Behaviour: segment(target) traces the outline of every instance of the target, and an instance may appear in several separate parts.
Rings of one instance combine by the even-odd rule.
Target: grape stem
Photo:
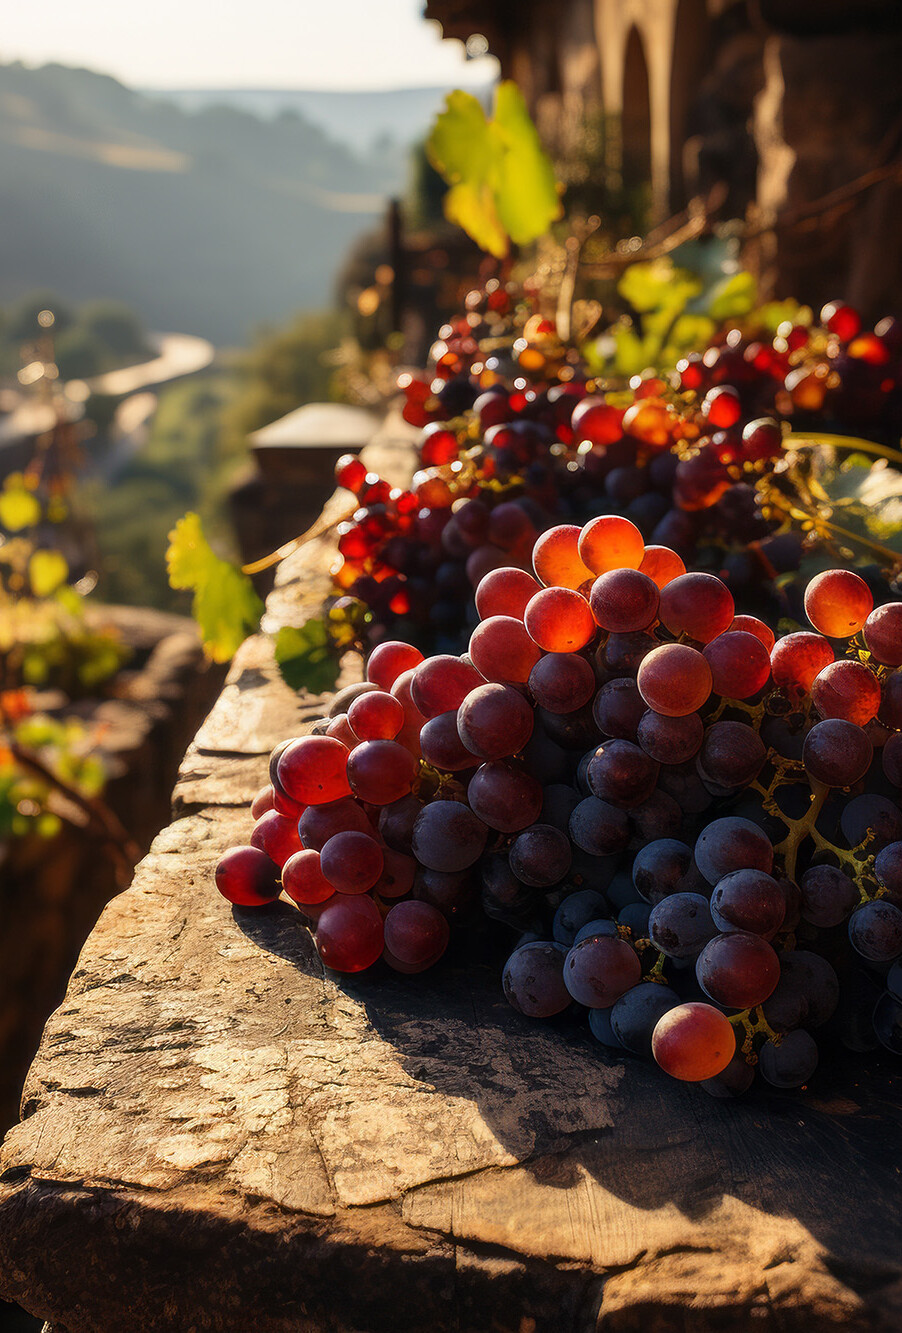
[[[754,1044],[756,1036],[762,1036],[778,1047],[782,1041],[782,1035],[772,1028],[764,1017],[760,1006],[754,1006],[728,1017],[728,1021],[741,1029],[744,1035],[741,1050],[746,1062],[753,1065],[757,1063],[757,1056],[754,1051]]]

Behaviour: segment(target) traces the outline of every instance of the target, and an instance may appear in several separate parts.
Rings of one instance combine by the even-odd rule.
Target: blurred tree
[[[69,307],[52,292],[45,290],[39,290],[28,294],[15,303],[9,312],[6,334],[7,338],[18,343],[34,340],[47,331],[38,323],[38,314],[48,308],[54,315],[53,333],[57,335],[66,330],[73,322],[73,316]]]
[[[77,323],[82,330],[112,352],[123,356],[132,355],[136,356],[151,355],[144,328],[136,315],[126,304],[113,300],[96,300],[84,304],[78,309]]]

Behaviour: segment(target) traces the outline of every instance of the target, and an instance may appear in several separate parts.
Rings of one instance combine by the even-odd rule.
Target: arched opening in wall
[[[697,155],[694,151],[702,125],[703,109],[700,104],[699,89],[709,64],[710,48],[710,33],[706,0],[679,0],[675,18],[670,91],[670,203],[674,212],[684,207],[698,187]]]
[[[625,53],[622,116],[622,165],[624,185],[629,192],[650,201],[651,175],[651,147],[649,81],[647,65],[643,43],[636,26],[630,30]],[[635,212],[645,211],[637,207]]]

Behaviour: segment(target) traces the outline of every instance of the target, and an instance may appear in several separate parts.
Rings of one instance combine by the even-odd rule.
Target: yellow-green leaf
[[[190,513],[183,517],[169,535],[170,544],[166,556],[170,585],[174,588],[194,591],[192,613],[200,629],[207,654],[216,662],[228,661],[240,645],[258,627],[263,605],[249,578],[239,569],[216,555],[205,538],[198,515]]]
[[[51,595],[66,581],[69,571],[68,563],[60,551],[53,550],[38,550],[30,557],[28,565],[28,575],[32,591],[36,597],[46,597]]]
[[[35,495],[22,484],[21,480],[17,481],[9,477],[0,493],[0,524],[10,532],[16,532],[39,523],[41,516],[41,506]]]
[[[501,82],[496,91],[494,113],[490,128],[497,143],[497,175],[496,198],[499,219],[516,245],[527,245],[545,233],[553,222],[562,215],[562,206],[551,160],[542,148],[536,128],[529,114],[521,90],[512,80]]]
[[[625,272],[619,281],[617,287],[619,294],[640,314],[661,310],[671,311],[675,314],[684,308],[687,303],[702,291],[702,283],[700,279],[686,270],[676,268],[668,258],[632,264]]]
[[[713,287],[708,300],[707,311],[711,318],[718,322],[745,316],[754,309],[757,299],[757,283],[753,275],[745,270],[723,279]]]

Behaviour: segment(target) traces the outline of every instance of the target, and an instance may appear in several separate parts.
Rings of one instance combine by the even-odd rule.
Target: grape
[[[255,847],[238,846],[227,850],[220,859],[215,869],[215,881],[217,889],[230,902],[239,906],[255,907],[263,905],[276,899],[280,892],[279,869],[266,853]]]
[[[536,714],[544,733],[555,745],[565,750],[577,750],[584,751],[588,746],[597,744],[600,739],[600,734],[595,723],[591,706],[585,705],[566,714],[558,714],[539,708]]]
[[[819,635],[803,632],[788,634],[776,642],[771,652],[771,668],[774,684],[779,687],[809,693],[815,679],[823,669],[834,661],[833,649],[827,640]]]
[[[885,888],[890,896],[895,898],[902,897],[902,841],[896,840],[883,847],[877,855],[874,864],[874,872],[880,885]]]
[[[725,631],[734,618],[735,609],[732,595],[719,578],[705,573],[687,573],[669,582],[660,594],[660,620],[675,637],[684,634],[697,641],[707,643]]]
[[[810,777],[830,787],[846,787],[858,782],[866,773],[873,757],[873,744],[864,730],[853,723],[840,719],[828,719],[815,725],[805,738],[802,750],[802,761]]]
[[[406,748],[392,740],[375,740],[362,743],[348,757],[347,776],[354,793],[359,799],[378,806],[387,805],[410,793],[418,774],[417,761]]]
[[[605,642],[596,652],[596,662],[599,668],[616,676],[635,675],[641,663],[648,654],[659,645],[657,640],[645,631],[626,634],[610,634]]]
[[[818,927],[829,928],[837,925],[848,917],[859,900],[858,890],[853,880],[840,869],[826,864],[811,867],[801,876],[800,885],[802,897],[801,918]]]
[[[622,568],[638,569],[645,553],[644,541],[638,528],[628,520],[617,515],[603,515],[592,520],[583,527],[578,543],[578,554],[583,563],[596,575]]]
[[[382,899],[402,898],[412,890],[418,867],[417,862],[413,857],[386,847],[383,851],[383,870],[372,891]]]
[[[447,872],[461,871],[474,864],[482,854],[487,838],[487,827],[469,808],[456,801],[438,801],[424,806],[414,822],[411,844],[412,853],[421,864],[431,869]]]
[[[807,1019],[809,1008],[808,1000],[803,987],[801,977],[785,970],[781,960],[781,976],[774,990],[761,1007],[761,1015],[773,1030],[779,1033],[787,1032],[801,1026]]]
[[[641,982],[622,995],[615,1001],[610,1011],[611,1028],[622,1046],[633,1053],[649,1060],[652,1054],[652,1034],[657,1023],[662,1016],[680,1003],[678,995],[670,987],[653,982]]]
[[[542,803],[542,789],[539,783],[521,767],[503,760],[496,760],[482,764],[468,783],[467,796],[470,805],[476,815],[491,828],[508,833],[520,831],[538,819]]]
[[[338,485],[357,495],[362,488],[367,475],[367,469],[364,463],[354,455],[346,454],[339,457],[335,465],[335,480]]]
[[[675,837],[681,830],[683,819],[683,813],[676,801],[665,792],[656,789],[646,800],[635,806],[629,807],[629,819],[638,838],[644,843],[657,837]]]
[[[720,787],[730,789],[747,785],[755,779],[763,766],[766,756],[765,746],[757,732],[750,726],[743,723],[728,721],[718,721],[707,728],[696,762],[700,776]]]
[[[413,887],[413,895],[416,900],[426,902],[437,908],[452,923],[465,919],[477,893],[477,884],[469,871],[457,872],[442,872],[420,867],[417,871]]]
[[[865,581],[849,570],[831,569],[820,574],[810,581],[806,589],[804,600],[805,612],[812,625],[822,634],[831,638],[848,638],[860,631],[873,608],[873,597]]]
[[[402,673],[416,668],[424,659],[423,654],[416,648],[409,644],[393,640],[387,640],[377,645],[371,653],[367,663],[367,679],[385,691],[389,691]]]
[[[877,662],[894,667],[902,666],[902,602],[893,602],[877,608],[869,614],[863,628],[865,642],[869,651]]]
[[[884,681],[882,689],[882,699],[879,714],[880,720],[888,727],[895,730],[902,730],[902,671],[896,670]]]
[[[421,901],[407,901],[393,905],[384,920],[384,959],[395,970],[405,973],[418,973],[433,965],[446,950],[450,935],[449,925],[445,917],[436,907]]]
[[[763,1003],[773,991],[780,977],[780,962],[771,945],[759,936],[748,932],[736,931],[718,935],[704,946],[696,961],[696,976],[705,993],[718,1003],[731,1008],[746,1009]]]
[[[719,880],[711,897],[711,916],[718,930],[727,933],[738,930],[747,931],[770,940],[783,925],[786,901],[784,892],[779,883],[769,875],[759,870],[742,869],[729,873]]]
[[[357,894],[366,892],[376,884],[383,871],[383,853],[377,842],[364,833],[349,831],[335,834],[325,844],[319,854],[321,872],[338,893]]]
[[[707,393],[701,405],[701,411],[711,426],[721,429],[729,428],[738,422],[742,412],[738,391],[730,385],[723,385],[712,389]]]
[[[902,838],[902,810],[888,798],[875,794],[867,793],[854,798],[843,806],[840,823],[843,835],[852,847],[863,843],[870,832],[873,836],[869,840],[867,846],[870,854]]]
[[[425,720],[457,708],[469,692],[486,681],[472,662],[448,655],[439,655],[425,660],[415,669],[410,686],[410,696],[415,707]]]
[[[349,755],[347,748],[338,740],[328,737],[311,735],[289,742],[277,761],[277,774],[280,785],[289,797],[303,805],[312,806],[329,803],[351,794],[347,772]]]
[[[637,677],[638,688],[650,709],[665,716],[677,717],[696,712],[709,697],[712,685],[711,670],[702,653],[688,645],[672,643],[656,647],[642,660]]]
[[[609,404],[600,395],[588,395],[575,407],[571,420],[574,440],[579,442],[588,441],[594,445],[603,447],[618,442],[622,436],[623,411]]]
[[[585,646],[596,634],[596,624],[588,603],[580,593],[564,587],[546,587],[536,593],[527,605],[524,617],[525,627],[532,641],[545,651],[559,653],[575,652]]]
[[[307,807],[298,821],[298,832],[304,848],[320,851],[327,840],[335,834],[349,829],[367,834],[373,838],[377,836],[365,813],[353,799],[347,797],[331,803]]]
[[[253,799],[250,808],[251,815],[255,821],[260,819],[261,816],[274,808],[274,790],[271,784],[268,783],[259,790]]]
[[[883,749],[881,758],[884,773],[888,780],[896,787],[902,787],[902,733],[895,733],[889,737]]]
[[[652,579],[638,570],[631,569],[614,569],[600,575],[593,583],[589,595],[589,605],[594,621],[605,630],[617,633],[628,633],[642,631],[652,625],[656,619],[660,597],[658,586]]]
[[[573,788],[562,783],[555,783],[544,787],[543,802],[540,818],[541,824],[549,824],[566,834],[569,830],[570,816],[581,798]]]
[[[481,865],[482,890],[481,895],[483,913],[489,917],[521,929],[526,925],[539,924],[535,914],[539,901],[539,895],[536,890],[525,885],[516,878],[505,856],[495,854],[484,859]]]
[[[713,921],[708,901],[702,894],[688,892],[676,892],[665,897],[652,908],[648,925],[649,936],[654,946],[667,956],[676,959],[691,959],[696,957],[702,949],[717,933],[717,928]]]
[[[755,635],[770,654],[775,645],[775,636],[769,627],[760,620],[755,617],[747,615],[737,615],[728,627],[728,632],[742,631]]]
[[[676,765],[691,759],[699,750],[704,736],[704,726],[698,714],[693,712],[677,717],[671,717],[649,709],[642,714],[636,730],[636,740],[643,750],[661,764]]]
[[[563,979],[563,969],[566,953],[562,946],[551,942],[535,942],[522,945],[514,951],[505,966],[502,979],[504,993],[509,1003],[519,1012],[529,1017],[551,1017],[569,1007],[571,998]]]
[[[696,884],[700,879],[695,868],[691,849],[684,843],[672,838],[659,838],[647,843],[637,852],[632,869],[632,881],[637,891],[645,902],[655,905],[670,895],[688,890],[695,890]]]
[[[882,1045],[896,1055],[902,1054],[902,1004],[897,997],[888,992],[880,997],[874,1009],[873,1021],[875,1034]]]
[[[521,882],[534,887],[548,887],[559,882],[567,873],[570,868],[572,855],[569,839],[560,830],[549,825],[537,823],[522,831],[512,842],[509,853],[511,869]]]
[[[671,766],[663,765],[659,774],[658,789],[671,797],[687,815],[698,815],[708,809],[712,803],[712,797],[700,779],[692,763]]]
[[[355,748],[361,739],[355,735],[348,721],[346,714],[340,714],[329,721],[325,730],[322,734],[340,741],[349,751]],[[312,734],[321,734],[315,732]]]
[[[384,941],[382,917],[374,901],[367,895],[336,895],[336,902],[328,902],[317,921],[315,936],[317,950],[324,965],[335,971],[350,973],[361,971],[373,964],[381,956]]]
[[[852,947],[867,961],[880,963],[891,962],[902,953],[902,910],[890,902],[878,899],[864,904],[853,913],[849,920],[848,931]]]
[[[638,570],[649,577],[660,590],[675,578],[686,572],[685,563],[676,552],[665,546],[650,545],[645,548],[645,553]]]
[[[723,1070],[712,1078],[701,1081],[700,1086],[713,1097],[721,1099],[739,1096],[748,1090],[754,1080],[755,1070],[754,1066],[748,1063],[741,1051],[737,1051]]]
[[[583,563],[578,548],[581,529],[574,525],[560,525],[549,529],[538,538],[533,549],[533,566],[537,577],[545,586],[559,586],[577,590],[588,580],[593,579],[593,572]]]
[[[587,778],[591,792],[603,800],[626,806],[638,804],[650,796],[655,787],[660,766],[636,745],[627,740],[612,739],[599,746],[587,765]]]
[[[593,716],[601,732],[610,737],[636,742],[638,724],[646,711],[645,703],[634,680],[624,677],[620,677],[606,683],[598,693],[594,701]]]
[[[529,601],[542,586],[527,571],[514,567],[503,566],[488,572],[479,583],[475,595],[476,612],[482,620],[498,615],[522,619]]]
[[[669,1009],[658,1021],[652,1033],[652,1054],[658,1065],[668,1074],[683,1081],[698,1082],[714,1078],[723,1071],[735,1055],[736,1043],[732,1026],[724,1015],[710,1005],[699,1002],[688,1002]]]
[[[424,803],[418,798],[412,795],[408,795],[382,808],[379,814],[379,833],[389,848],[406,854],[410,854],[413,829],[417,817],[424,807]]]
[[[767,683],[770,677],[770,657],[768,651],[758,638],[741,630],[724,632],[708,643],[702,652],[712,671],[712,687],[714,692],[730,699],[744,700],[759,692]]]
[[[585,889],[569,894],[559,905],[555,914],[553,924],[553,935],[556,942],[570,947],[575,941],[576,936],[583,927],[593,920],[605,917],[609,910],[607,901],[603,894],[593,889]]]
[[[251,846],[262,851],[281,868],[294,852],[301,851],[302,845],[298,832],[297,821],[279,814],[273,810],[264,814],[256,824],[251,835]]]
[[[751,868],[770,873],[773,866],[773,848],[767,836],[759,826],[746,819],[737,817],[725,817],[711,822],[699,836],[695,849],[695,860],[700,871],[709,884],[716,885],[723,876],[735,870]]]
[[[512,617],[495,616],[481,622],[474,630],[469,640],[469,654],[481,677],[469,688],[474,688],[485,680],[519,684],[527,681],[532,670],[541,657],[541,651],[527,631],[523,622]]]
[[[572,941],[575,944],[593,936],[604,935],[612,937],[619,937],[617,923],[609,918],[598,918],[589,922],[578,930]]]
[[[519,752],[528,741],[532,733],[534,722],[533,711],[522,695],[510,686],[492,682],[477,687],[466,696],[457,712],[457,728],[460,740],[474,761],[474,755],[486,760],[500,759]]]
[[[802,1029],[796,1029],[784,1035],[778,1045],[770,1039],[763,1044],[759,1053],[759,1070],[768,1083],[779,1088],[797,1088],[806,1083],[813,1073],[818,1063],[818,1048],[810,1034]]]
[[[572,653],[549,653],[541,658],[532,669],[528,683],[529,689],[537,704],[553,713],[567,714],[581,707],[591,699],[595,691],[595,677],[589,662],[582,656]]]
[[[458,712],[453,710],[447,713],[437,715],[424,723],[420,733],[420,742],[422,757],[425,762],[444,772],[457,772],[475,767],[476,759],[474,755],[461,741],[458,730]]]
[[[406,720],[403,706],[397,698],[383,691],[372,691],[361,695],[350,704],[347,715],[347,720],[355,736],[364,741],[382,739],[393,740],[397,735]]]
[[[823,718],[840,718],[862,726],[877,716],[881,701],[880,684],[863,663],[845,659],[832,662],[822,669],[811,686],[811,695],[814,705]]]
[[[638,955],[626,941],[606,935],[595,935],[574,944],[566,955],[563,974],[566,987],[573,999],[590,1008],[609,1008],[621,995],[639,982],[641,977],[641,966]]]
[[[613,1031],[610,1019],[611,1009],[594,1008],[589,1010],[588,1022],[590,1030],[595,1039],[605,1046],[619,1050],[624,1049]]]
[[[569,831],[571,839],[579,848],[596,856],[602,856],[624,850],[629,841],[629,825],[626,812],[594,796],[590,796],[579,803],[574,809],[570,819]]]
[[[305,905],[321,903],[335,896],[335,888],[323,875],[320,863],[320,855],[318,851],[305,849],[296,853],[287,860],[282,869],[282,885],[287,895],[296,903]]]
[[[807,1008],[804,1020],[809,1027],[817,1027],[828,1021],[836,1009],[839,997],[839,982],[835,971],[829,962],[820,956],[809,951],[798,950],[782,954],[780,959],[781,979],[798,989],[804,996]]]

